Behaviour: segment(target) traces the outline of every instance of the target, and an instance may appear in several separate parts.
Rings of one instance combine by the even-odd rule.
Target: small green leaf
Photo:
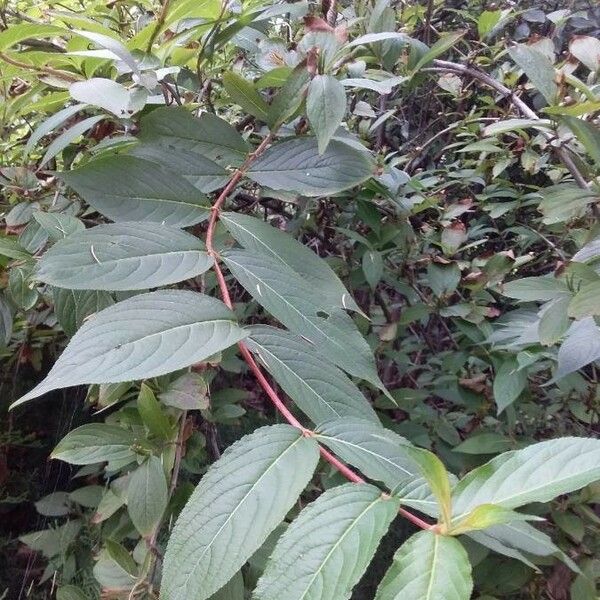
[[[318,460],[318,447],[316,441],[303,436],[299,430],[287,425],[274,425],[261,428],[230,446],[218,461],[210,467],[181,513],[170,536],[165,555],[161,594],[162,600],[205,600],[227,583],[283,519],[311,478]]]
[[[346,97],[344,86],[334,77],[330,75],[316,75],[309,85],[306,105],[307,107],[307,116],[318,141],[318,152],[323,154],[335,132],[341,123],[346,111]]]
[[[558,342],[565,334],[569,328],[570,322],[568,315],[568,307],[571,301],[570,296],[566,296],[553,300],[545,309],[541,316],[538,327],[538,332],[540,343],[545,346],[550,346]]]
[[[181,376],[171,383],[167,389],[159,395],[161,402],[168,406],[172,406],[181,410],[201,410],[209,408],[208,387],[203,377],[196,373],[190,372]]]
[[[134,577],[137,577],[139,569],[136,563],[131,555],[125,547],[111,539],[106,539],[105,546],[109,556],[125,571]]]
[[[470,600],[473,586],[468,555],[457,539],[435,534],[429,531],[422,531],[409,538],[394,555],[393,563],[385,575],[377,590],[375,600]]]
[[[326,491],[317,500],[306,507],[281,536],[254,591],[253,598],[257,600],[299,600],[303,598],[317,598],[321,600],[336,600],[350,597],[353,588],[359,581],[398,510],[399,502],[395,499],[383,497],[380,490],[368,484],[358,485],[349,483]]]
[[[444,35],[429,49],[423,54],[412,69],[413,73],[415,73],[439,56],[444,53],[452,47],[465,35],[465,31],[457,31],[459,32],[454,32]]]
[[[160,404],[157,400],[152,390],[143,382],[137,400],[137,407],[143,422],[152,434],[164,439],[169,439],[173,433],[173,429],[167,416],[162,411]]]
[[[585,283],[577,292],[568,305],[568,316],[578,319],[590,316],[595,316],[600,315],[600,280],[595,282]]]
[[[532,47],[524,44],[517,44],[508,49],[508,51],[511,57],[518,67],[523,70],[532,84],[544,97],[549,104],[554,104],[556,100],[558,92],[558,88],[555,79],[555,70],[553,65],[550,61],[544,54]]]
[[[450,527],[448,534],[456,536],[470,531],[486,529],[492,526],[517,521],[527,521],[532,520],[539,521],[543,521],[542,518],[530,515],[523,514],[492,504],[484,504],[475,508],[468,514]]]
[[[467,474],[455,487],[453,495],[454,515],[463,516],[482,504],[496,504],[505,508],[515,508],[533,502],[546,502],[558,496],[578,489],[600,478],[600,440],[574,437],[566,437],[533,444],[521,450],[504,453]]]
[[[257,92],[252,83],[233,72],[227,72],[223,74],[223,83],[226,90],[231,99],[235,102],[245,111],[254,116],[261,121],[267,122],[269,107],[261,95]]]
[[[275,97],[269,109],[267,122],[271,130],[275,131],[296,112],[302,103],[310,80],[310,75],[306,67],[305,61],[295,67]]]
[[[503,360],[500,367],[497,371],[494,378],[493,387],[494,398],[497,406],[497,411],[499,415],[518,398],[528,384],[527,371],[524,369],[520,369],[517,361],[513,357]]]
[[[375,289],[380,280],[383,275],[384,265],[381,253],[372,250],[368,250],[363,254],[362,261],[362,269],[368,284],[373,289]]]
[[[51,458],[62,460],[72,464],[83,465],[115,460],[133,459],[135,455],[131,448],[135,443],[135,438],[133,434],[119,426],[100,423],[95,424],[87,424],[79,427],[70,432],[60,441],[51,454]]]
[[[141,535],[146,536],[150,535],[159,524],[168,502],[168,491],[166,478],[161,460],[155,456],[151,456],[132,473],[128,486],[127,497],[127,510],[134,525]]]
[[[77,218],[66,214],[51,212],[45,212],[37,211],[33,213],[33,217],[46,232],[51,240],[56,241],[63,239],[75,233],[85,230],[84,224]]]
[[[83,324],[88,317],[112,305],[114,302],[110,294],[106,291],[76,290],[58,288],[53,288],[52,292],[54,305],[54,311],[60,325],[68,336],[72,337]]]

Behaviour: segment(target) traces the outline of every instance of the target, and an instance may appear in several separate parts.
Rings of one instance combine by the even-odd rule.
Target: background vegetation
[[[273,131],[282,139],[312,135],[335,183],[321,188],[318,176],[244,179],[225,199],[227,214],[249,215],[303,243],[334,269],[357,304],[351,318],[375,355],[380,381],[351,372],[378,418],[387,429],[439,457],[450,473],[460,476],[505,452],[563,436],[597,438],[599,423],[600,296],[598,204],[600,184],[600,9],[587,2],[553,4],[450,2],[263,3],[253,0],[80,1],[0,3],[1,166],[2,202],[0,329],[2,385],[0,408],[0,598],[108,598],[155,597],[163,554],[174,523],[196,484],[227,447],[257,427],[284,422],[234,345],[203,359],[187,371],[135,382],[54,389],[43,398],[8,411],[9,406],[43,379],[76,331],[97,312],[136,294],[126,285],[83,290],[76,277],[95,281],[93,249],[70,286],[40,260],[50,246],[86,228],[124,219],[120,203],[106,207],[105,196],[128,198],[172,193],[177,201],[199,189],[214,201],[240,164],[234,155],[271,144]],[[460,535],[473,568],[474,598],[595,599],[600,575],[600,483],[582,482],[577,492],[529,504],[524,512],[545,519],[535,527],[549,536],[488,540]],[[88,422],[146,433],[140,470],[167,465],[167,479],[150,496],[166,499],[158,517],[142,522],[125,495],[133,465],[74,459],[58,447],[51,462],[47,456],[69,431]],[[354,589],[354,599],[373,598],[394,552],[418,527],[398,515],[379,547],[375,559]],[[194,128],[192,117],[209,114],[221,117],[233,130],[205,120],[210,140],[229,149],[198,150],[213,166],[185,158],[175,143],[158,139],[167,131],[184,139]],[[242,278],[226,276],[236,315],[245,324],[288,324],[247,290]],[[218,597],[238,599],[253,589],[282,530],[279,526]],[[320,494],[346,481],[330,463],[322,460],[287,521]],[[209,270],[178,279],[176,287],[219,297],[217,271]],[[273,369],[269,369],[290,412],[305,425],[303,406]],[[214,231],[218,251],[243,242],[226,219]],[[111,168],[90,184],[76,175],[112,159]],[[174,224],[206,239],[206,218]],[[304,280],[304,290],[317,297],[326,293],[324,281]],[[154,166],[143,172],[133,171],[136,157]],[[562,468],[571,469],[582,459],[576,452]],[[349,348],[346,361],[360,360]]]

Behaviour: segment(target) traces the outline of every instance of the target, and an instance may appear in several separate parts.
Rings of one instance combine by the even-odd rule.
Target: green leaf
[[[90,79],[73,83],[69,88],[69,92],[72,98],[80,102],[97,106],[119,117],[128,118],[144,108],[148,95],[147,89],[137,87],[128,88],[121,84],[108,78],[95,77]]]
[[[587,317],[572,324],[567,333],[567,337],[559,349],[558,356],[558,367],[555,376],[557,380],[595,361],[600,359],[600,329],[596,324],[593,317]]]
[[[374,290],[383,276],[384,266],[383,259],[380,252],[368,250],[362,255],[362,269],[368,284]]]
[[[205,219],[208,213],[208,199],[189,183],[178,175],[151,162],[133,156],[117,155],[105,157],[89,162],[84,166],[71,171],[60,173],[60,177],[97,211],[114,221],[136,221],[153,222],[182,227],[195,224]]]
[[[465,515],[479,505],[492,503],[507,508],[515,508],[533,502],[546,502],[558,496],[578,489],[600,478],[600,440],[571,437],[566,437],[534,444],[520,450],[505,453],[467,474],[455,487],[453,497],[454,515]]]
[[[375,600],[469,600],[473,587],[470,565],[468,555],[458,540],[452,537],[443,536],[427,531],[421,531],[407,540],[394,555],[393,562],[378,588]]]
[[[550,346],[558,342],[565,334],[569,328],[570,322],[567,312],[571,299],[568,295],[554,300],[545,308],[540,318],[538,329],[539,340],[542,345]]]
[[[44,380],[30,392],[14,403],[13,407],[54,389],[92,383],[113,383],[153,377],[169,373],[204,360],[244,338],[246,334],[235,322],[233,313],[218,300],[201,294],[185,290],[164,290],[135,296],[103,310],[79,329]]]
[[[240,106],[243,110],[260,120],[267,123],[269,107],[265,101],[255,88],[252,83],[233,72],[227,72],[223,74],[223,83],[226,90],[231,99]]]
[[[167,389],[158,396],[163,404],[177,408],[181,410],[199,410],[209,408],[208,387],[205,380],[197,373],[192,372],[184,374],[171,383]]]
[[[327,263],[310,249],[295,239],[290,235],[263,221],[240,213],[222,212],[220,218],[236,241],[246,249],[265,254],[287,266],[297,273],[306,281],[308,286],[319,290],[319,295],[333,306],[360,312],[360,309],[339,278]]]
[[[8,277],[8,293],[11,300],[20,308],[24,310],[28,310],[34,307],[38,300],[38,293],[35,288],[35,284],[32,280],[33,270],[29,265],[13,267],[10,271]]]
[[[134,577],[138,576],[138,567],[134,559],[125,547],[111,539],[107,539],[105,542],[105,546],[108,554],[122,569]]]
[[[538,192],[543,198],[537,209],[544,215],[543,223],[549,225],[567,222],[584,214],[589,204],[597,201],[597,195],[593,190],[587,189],[582,189],[571,183],[567,183],[541,188]]]
[[[552,122],[549,120],[517,118],[505,119],[489,125],[484,128],[483,133],[484,136],[490,136],[497,135],[511,131],[532,128],[543,130],[548,130],[552,129]]]
[[[310,76],[304,61],[292,71],[275,97],[269,108],[268,119],[267,123],[272,131],[276,130],[288,119],[294,115],[302,103],[310,80]]]
[[[52,37],[64,34],[68,32],[65,28],[47,24],[41,24],[19,23],[17,24],[11,23],[11,26],[0,33],[0,50],[4,50],[26,39],[34,39],[48,37]]]
[[[127,492],[127,507],[128,513],[137,531],[143,536],[149,536],[160,522],[168,502],[168,493],[167,482],[161,460],[155,456],[151,456],[131,474]]]
[[[522,301],[546,301],[572,294],[564,280],[545,276],[543,277],[530,277],[517,280],[503,284],[502,293],[506,296]]]
[[[309,137],[304,138],[296,138],[278,143],[271,147],[252,165],[247,174],[249,178],[261,185],[277,190],[293,192],[306,196],[324,196],[333,194],[358,185],[370,177],[373,172],[372,161],[363,153],[338,140],[332,140],[323,154],[319,153],[316,139]]]
[[[523,514],[492,504],[482,504],[474,509],[467,515],[452,525],[448,532],[451,535],[459,535],[470,531],[486,529],[495,525],[517,521],[526,521],[530,520],[543,521],[543,518]]]
[[[245,600],[245,591],[243,575],[241,571],[238,571],[223,587],[210,597],[210,600]]]
[[[315,440],[302,436],[300,431],[287,425],[275,425],[261,428],[230,446],[218,461],[209,468],[178,518],[168,543],[164,563],[161,596],[162,600],[204,600],[227,583],[283,519],[311,478],[318,460],[318,446]]]
[[[199,118],[194,117],[185,107],[162,107],[152,111],[141,119],[141,132],[139,138],[141,142],[164,145],[166,152],[173,149],[180,152],[188,152],[201,155],[224,167],[241,165],[249,151],[248,145],[239,133],[229,124],[212,113],[206,112]]]
[[[3,294],[0,294],[0,348],[6,347],[9,343],[12,336],[13,328],[13,320],[12,309],[10,305]]]
[[[350,597],[353,587],[358,583],[397,512],[399,505],[398,500],[383,497],[379,489],[368,484],[359,485],[349,483],[326,491],[314,502],[308,505],[292,523],[279,540],[256,587],[253,596],[254,600],[298,600],[309,598],[324,600],[337,600]]]
[[[72,216],[60,213],[35,211],[32,216],[48,235],[52,241],[57,241],[65,238],[75,233],[86,230],[84,224],[78,219]]]
[[[137,400],[138,411],[142,420],[150,432],[150,433],[166,440],[172,436],[173,429],[167,416],[162,411],[160,404],[157,400],[151,388],[144,383],[142,383]]]
[[[549,104],[554,104],[556,100],[558,92],[558,88],[555,79],[556,73],[553,65],[550,61],[544,54],[532,47],[522,44],[517,44],[508,49],[510,56],[520,69],[524,71],[529,80],[533,85],[544,97]]]
[[[346,94],[343,85],[334,77],[330,75],[316,75],[309,84],[306,106],[307,110],[307,116],[318,142],[318,152],[323,154],[342,121],[346,111]]]
[[[294,401],[297,406],[315,423],[342,416],[357,417],[378,423],[378,418],[367,400],[355,384],[338,368],[322,359],[311,346],[299,336],[283,330],[265,326],[250,327],[250,337],[246,343],[250,350],[258,356],[261,362],[282,388]]]
[[[45,253],[38,265],[37,279],[52,285],[72,289],[117,290],[140,290],[167,285],[192,278],[204,272],[211,267],[213,261],[204,250],[204,245],[199,239],[175,227],[157,223],[116,223],[100,225],[60,240]]]
[[[102,291],[75,290],[59,288],[53,288],[52,292],[54,305],[54,311],[59,323],[63,330],[69,337],[73,336],[76,332],[83,324],[88,317],[104,309],[113,304],[113,300],[108,292]]]
[[[369,478],[383,482],[403,504],[416,508],[427,514],[435,513],[437,503],[430,496],[430,489],[421,471],[421,467],[415,458],[415,448],[406,440],[397,434],[372,422],[350,417],[345,417],[320,424],[316,431],[316,439],[327,446],[342,459],[358,469]]]
[[[600,166],[600,134],[597,126],[587,121],[575,117],[567,116],[562,116],[561,121],[565,122],[575,135],[577,139],[585,148],[589,155],[599,168]]]
[[[222,258],[234,276],[254,298],[258,302],[277,319],[291,330],[303,336],[324,357],[349,373],[372,383],[378,387],[382,386],[370,348],[348,315],[340,309],[332,306],[324,299],[315,294],[297,274],[271,257],[246,250],[232,250],[223,254]]]
[[[495,375],[493,385],[493,391],[498,413],[499,415],[518,398],[528,384],[527,371],[524,369],[520,369],[517,360],[512,357],[504,360]]]
[[[585,317],[600,315],[600,281],[597,281],[584,284],[577,292],[568,305],[568,316],[572,317],[576,319],[581,319]]]
[[[89,600],[89,598],[80,588],[73,585],[68,585],[62,586],[56,591],[56,600]]]
[[[27,252],[15,238],[11,236],[0,235],[0,256],[4,256],[16,260],[31,260],[31,253]]]
[[[415,73],[439,56],[443,54],[452,47],[465,35],[464,30],[443,35],[435,44],[423,54],[412,69],[413,73]]]
[[[118,426],[98,423],[83,425],[71,431],[60,441],[51,454],[51,458],[62,460],[72,464],[83,465],[115,460],[133,459],[135,455],[131,448],[135,441],[134,434]]]
[[[512,440],[498,433],[490,432],[476,434],[468,438],[453,449],[454,452],[477,455],[484,454],[495,454],[509,450],[513,445]]]

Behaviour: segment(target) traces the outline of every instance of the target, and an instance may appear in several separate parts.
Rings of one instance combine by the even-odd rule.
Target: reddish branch
[[[221,296],[224,303],[228,308],[233,309],[233,305],[227,284],[219,262],[219,256],[214,246],[214,234],[220,212],[227,197],[231,194],[250,167],[254,160],[262,154],[274,138],[271,132],[261,143],[254,152],[249,155],[241,167],[237,169],[225,187],[221,192],[212,207],[206,235],[206,245],[207,251],[214,261],[214,268]],[[290,411],[266,378],[251,353],[243,342],[239,342],[238,345],[242,356],[264,391],[277,409],[290,425],[298,429],[307,437],[312,437],[314,433],[302,425]],[[365,479],[356,473],[325,448],[319,445],[319,449],[321,456],[351,482],[358,483],[366,483]],[[425,529],[430,529],[434,527],[401,507],[398,512],[419,527]]]

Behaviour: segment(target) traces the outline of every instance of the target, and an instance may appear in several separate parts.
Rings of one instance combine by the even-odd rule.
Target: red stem
[[[234,174],[226,186],[221,192],[212,207],[206,235],[206,247],[208,254],[214,259],[214,268],[221,296],[224,303],[228,308],[233,309],[233,305],[226,281],[219,263],[219,257],[214,247],[214,233],[223,204],[245,174],[255,159],[262,154],[273,138],[273,133],[270,133],[261,143],[254,152],[249,155],[241,167]],[[259,366],[247,347],[242,341],[237,344],[242,356],[264,391],[278,410],[289,424],[297,428],[306,436],[312,436],[313,432],[302,425],[291,412],[263,374]],[[334,455],[319,444],[320,455],[350,481],[356,483],[367,483],[362,477],[354,472]],[[400,508],[399,513],[418,526],[424,529],[430,529],[432,526],[404,509]]]

